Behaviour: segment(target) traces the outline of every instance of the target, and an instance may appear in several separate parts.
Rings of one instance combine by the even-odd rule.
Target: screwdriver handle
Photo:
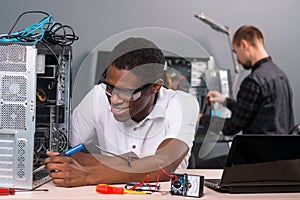
[[[82,150],[84,147],[84,145],[83,144],[79,144],[75,146],[59,154],[58,156],[69,156],[77,152],[78,151]]]
[[[120,187],[116,187],[110,186],[106,184],[98,184],[96,187],[96,191],[103,194],[124,194],[124,188]]]
[[[14,195],[15,193],[15,188],[0,188],[0,196],[10,195]]]

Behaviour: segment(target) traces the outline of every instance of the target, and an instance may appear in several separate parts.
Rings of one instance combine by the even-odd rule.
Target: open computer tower
[[[19,43],[0,43],[0,178],[0,187],[9,187],[33,189],[50,180],[49,176],[44,170],[33,175],[33,170],[39,167],[41,162],[46,156],[46,150],[61,152],[68,148],[68,136],[70,129],[70,119],[71,107],[70,103],[71,97],[71,46],[63,47],[56,45],[44,45],[39,43],[35,45],[31,45]]]
[[[231,97],[230,80],[230,71],[227,69],[218,69],[215,64],[212,56],[206,57],[190,57],[184,58],[176,56],[167,56],[165,57],[167,65],[166,69],[166,78],[165,82],[167,87],[176,90],[182,90],[187,92],[191,94],[197,98],[201,111],[205,103],[208,90],[216,90],[222,93],[227,97]]]

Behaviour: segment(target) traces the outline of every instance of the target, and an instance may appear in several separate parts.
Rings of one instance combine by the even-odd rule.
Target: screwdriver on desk
[[[15,188],[0,188],[0,196],[9,195],[14,195],[15,193]]]
[[[28,192],[32,191],[30,192],[35,191],[48,191],[48,189],[24,189],[8,188],[1,188],[0,186],[0,196],[15,195],[16,192]]]
[[[79,144],[67,150],[62,152],[63,153],[58,154],[58,156],[69,156],[77,152],[78,151],[83,150],[81,149],[85,148],[83,144]],[[43,165],[39,167],[34,170],[33,169],[33,174],[34,174],[44,169],[45,169],[45,165]]]
[[[115,187],[105,184],[99,184],[96,186],[96,190],[98,193],[107,194],[127,194],[125,193],[132,194],[151,194],[151,192],[139,191],[131,190],[127,190],[121,187]]]

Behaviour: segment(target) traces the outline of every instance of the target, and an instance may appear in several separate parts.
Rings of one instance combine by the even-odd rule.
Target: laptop
[[[296,135],[236,135],[233,139],[228,155],[225,168],[224,168],[221,179],[204,179],[204,185],[219,192],[240,193],[278,192],[300,192],[300,172],[299,168],[300,164],[300,150],[299,146],[300,142],[300,136]]]

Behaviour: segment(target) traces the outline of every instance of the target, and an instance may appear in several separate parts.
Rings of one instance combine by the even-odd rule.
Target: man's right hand
[[[226,97],[219,92],[217,91],[209,91],[207,95],[208,100],[212,103],[218,102],[222,104],[224,104],[224,103],[226,99]]]

